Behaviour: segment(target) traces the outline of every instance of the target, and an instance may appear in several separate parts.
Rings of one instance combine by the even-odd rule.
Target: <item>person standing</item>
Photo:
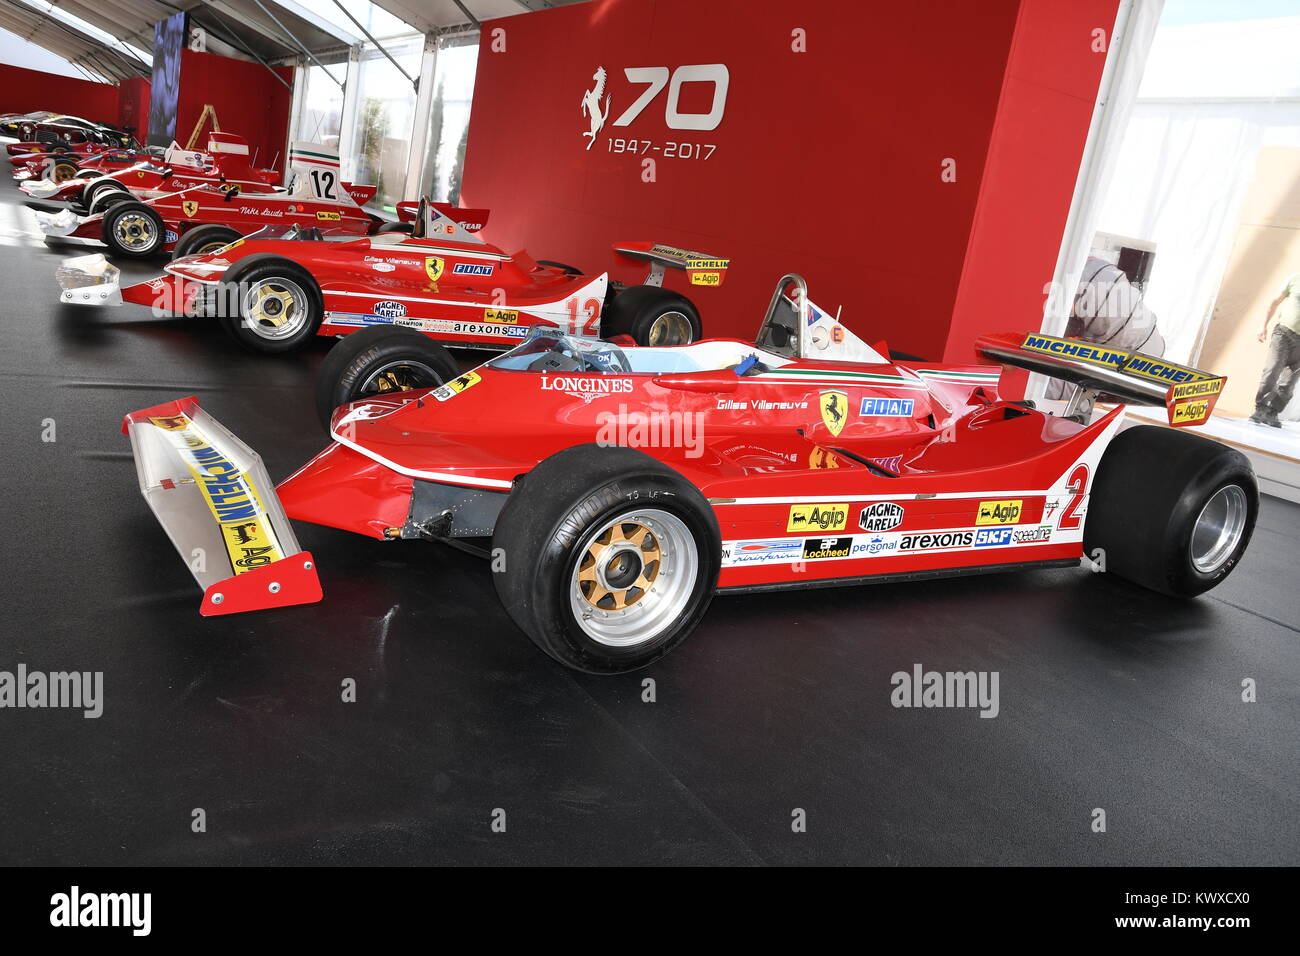
[[[1268,341],[1268,353],[1255,400],[1255,410],[1249,419],[1259,424],[1281,428],[1281,422],[1278,416],[1290,402],[1300,376],[1300,273],[1290,278],[1279,294],[1270,304],[1265,317],[1264,326],[1257,336],[1260,342]],[[1267,328],[1276,315],[1277,321],[1270,338]]]

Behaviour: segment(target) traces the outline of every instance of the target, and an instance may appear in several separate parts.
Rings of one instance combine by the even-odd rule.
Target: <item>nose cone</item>
[[[376,538],[386,538],[388,528],[401,528],[409,513],[413,480],[338,443],[332,444],[279,485],[277,491],[288,516],[292,519],[328,526]]]

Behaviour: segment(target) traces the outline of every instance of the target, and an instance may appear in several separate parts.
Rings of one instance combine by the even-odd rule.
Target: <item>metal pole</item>
[[[392,56],[346,8],[339,0],[332,0],[335,4],[361,32],[369,42],[373,44],[412,85],[418,93],[419,87],[418,80],[411,77]],[[260,4],[259,0],[253,0],[257,2]]]
[[[303,53],[322,69],[342,88],[342,84],[312,52],[267,9],[260,0],[254,0],[254,2],[300,49]]]

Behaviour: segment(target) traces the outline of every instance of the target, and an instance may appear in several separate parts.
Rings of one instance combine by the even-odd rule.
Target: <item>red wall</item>
[[[1116,0],[1022,0],[995,123],[987,163],[943,358],[961,362],[970,356],[973,341],[982,331],[1039,328],[1046,298],[1044,288],[1052,279],[1106,56],[1093,50],[1093,30],[1104,29],[1108,48],[1117,9]]]
[[[118,125],[124,128],[132,128],[136,130],[137,138],[143,141],[147,138],[147,131],[149,115],[150,89],[150,82],[139,78],[123,80],[119,86],[118,109]]]
[[[67,113],[93,121],[115,123],[118,116],[118,86],[95,82],[8,65],[0,64],[0,113],[24,113],[44,110]]]
[[[284,167],[284,155],[291,104],[291,90],[279,82],[260,64],[203,52],[184,50],[181,68],[177,115],[176,139],[184,146],[207,103],[213,105],[222,130],[244,137],[249,143],[251,156],[255,155],[256,165]],[[294,70],[290,67],[279,67],[276,72],[292,85]],[[205,125],[205,133],[212,127]]]
[[[793,5],[784,0],[607,0],[492,21],[483,31],[464,179],[464,205],[491,207],[490,238],[503,245],[599,271],[614,263],[609,245],[616,240],[654,239],[733,259],[723,288],[693,291],[708,333],[752,337],[777,279],[786,270],[805,274],[814,300],[832,311],[842,305],[844,320],[869,342],[885,337],[894,349],[935,359],[958,346],[950,324],[961,291],[965,318],[979,316],[983,301],[975,286],[964,287],[968,249],[1008,241],[1006,225],[1018,224],[1017,244],[1056,252],[1087,124],[1076,109],[1019,111],[1008,66],[1023,72],[1025,85],[1051,87],[1054,64],[1082,18],[1072,7],[1115,9],[1116,0],[989,0],[978,4],[933,0]],[[666,89],[625,129],[611,124],[645,89],[624,79],[624,67],[725,63],[731,76],[725,114],[716,131],[673,131],[665,123]],[[1005,218],[991,209],[1006,196],[984,182],[991,146],[997,147],[999,186],[1015,179],[1013,124],[1029,119],[1036,125],[1019,136],[1050,145],[1034,154],[1052,163],[1034,178],[1064,183],[1065,205],[1035,192],[1035,205],[1014,201]],[[593,149],[587,150],[579,104],[597,65],[606,67],[614,105]],[[683,160],[608,152],[610,136],[651,140],[651,149],[670,141],[717,145],[710,159]],[[1065,56],[1063,90],[1074,99],[1090,77],[1094,93],[1102,58],[1080,62]],[[683,88],[682,110],[707,111],[707,88],[697,83]],[[1042,299],[1027,317],[994,316],[996,327],[1038,325]],[[657,182],[641,182],[641,161],[656,158]],[[957,182],[942,182],[941,162],[957,160]],[[620,264],[614,277],[635,282],[644,270]],[[792,30],[805,31],[807,52],[792,51]],[[504,28],[506,51],[493,53],[494,29]],[[682,276],[670,274],[669,284],[686,290]],[[962,335],[979,322],[962,322]]]

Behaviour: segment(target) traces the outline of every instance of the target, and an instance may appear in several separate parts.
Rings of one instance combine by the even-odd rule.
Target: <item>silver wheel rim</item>
[[[305,326],[309,317],[308,298],[302,287],[292,280],[277,277],[262,280],[251,285],[244,294],[243,311],[246,326],[258,337],[273,341],[278,341],[293,337]]]
[[[657,317],[652,324],[649,332],[647,346],[672,346],[690,344],[692,337],[692,330],[690,321],[684,313],[677,311],[668,311]]]
[[[1231,484],[1221,488],[1213,494],[1202,509],[1193,526],[1191,541],[1191,560],[1197,571],[1208,574],[1218,571],[1235,552],[1245,531],[1248,512],[1247,496],[1239,485]]]
[[[417,389],[435,387],[442,384],[442,379],[433,368],[423,362],[410,360],[399,360],[384,364],[374,371],[362,384],[358,394],[365,396]],[[420,377],[427,378],[427,384],[416,380]]]
[[[578,556],[570,580],[570,605],[574,617],[586,635],[601,645],[625,648],[651,642],[680,619],[691,598],[700,569],[694,537],[682,519],[659,509],[628,509],[586,534],[576,552]]]
[[[116,219],[113,226],[114,234],[122,247],[134,252],[144,252],[153,248],[158,242],[159,234],[154,221],[147,215],[136,212],[128,212]]]

